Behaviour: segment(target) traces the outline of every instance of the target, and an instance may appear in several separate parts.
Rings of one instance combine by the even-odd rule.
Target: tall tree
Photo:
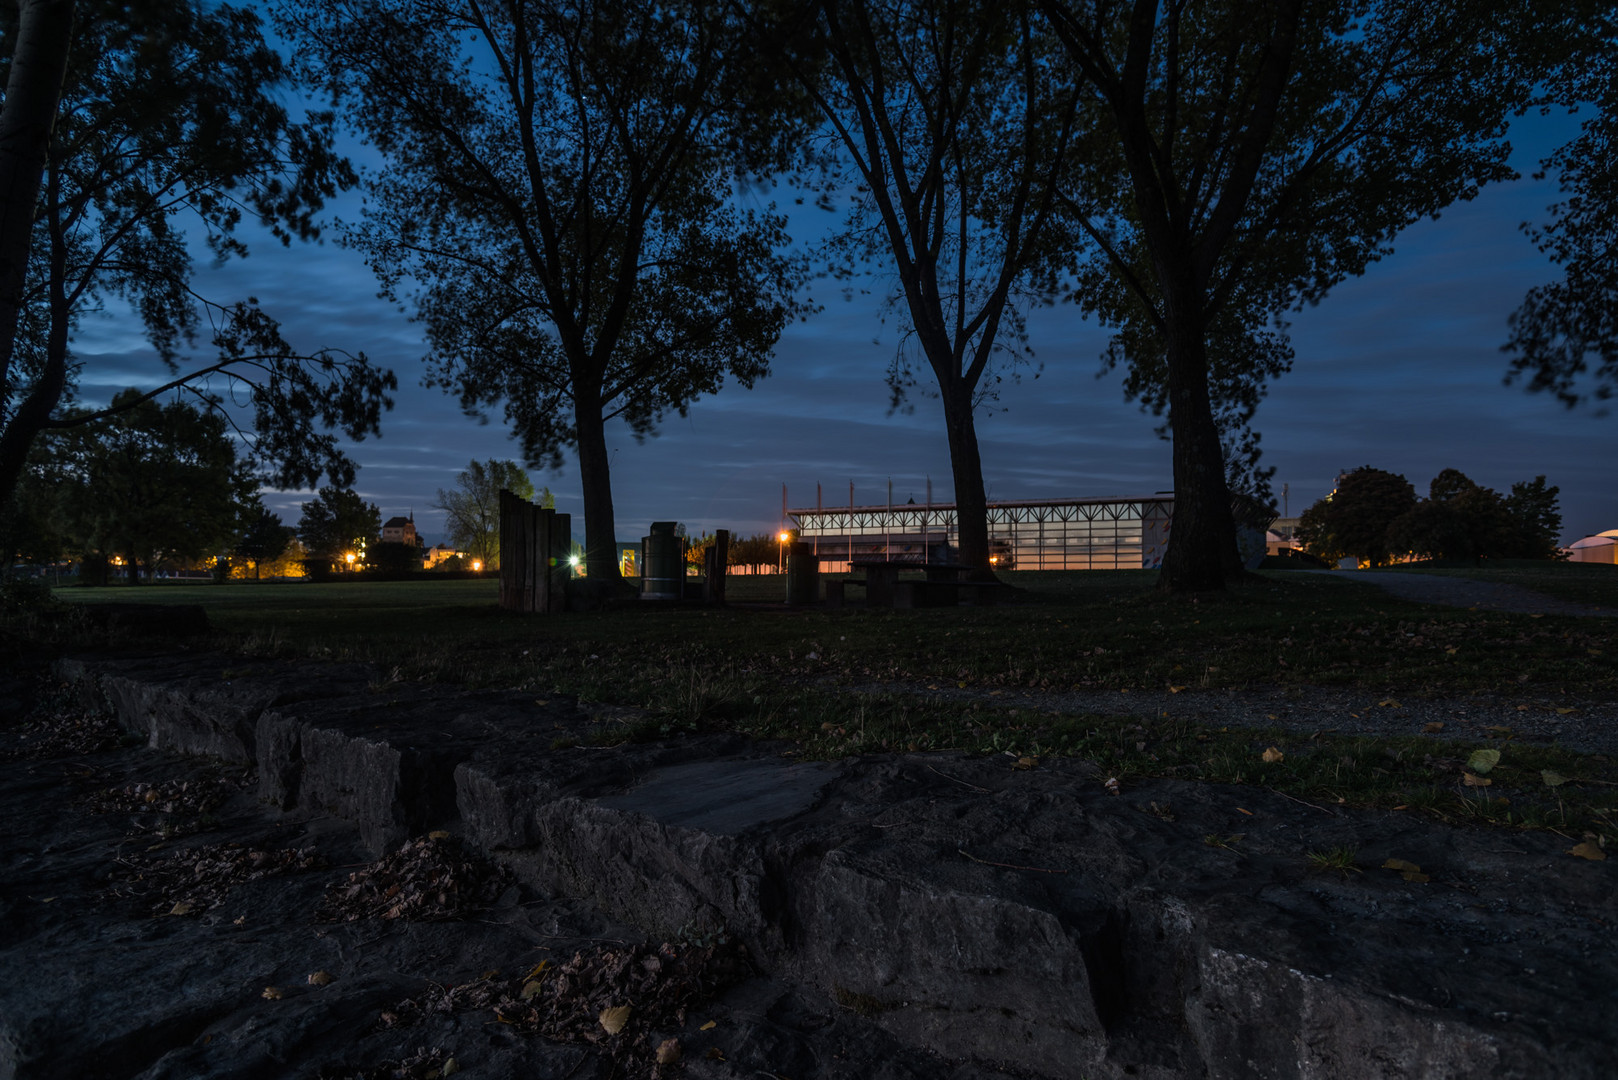
[[[1300,519],[1298,537],[1307,552],[1332,562],[1345,555],[1355,557],[1368,566],[1387,562],[1390,556],[1389,526],[1416,506],[1415,489],[1404,476],[1365,466],[1341,476],[1333,492],[1307,509]]]
[[[1570,407],[1586,401],[1607,402],[1618,390],[1618,13],[1609,2],[1576,1],[1584,16],[1571,29],[1575,61],[1558,68],[1551,83],[1552,97],[1564,105],[1594,109],[1581,125],[1580,134],[1542,162],[1542,169],[1558,174],[1564,198],[1550,208],[1552,219],[1545,225],[1528,227],[1529,235],[1564,273],[1563,280],[1534,288],[1510,319],[1510,336],[1505,350],[1512,355],[1507,382],[1522,381],[1530,391],[1549,391]]]
[[[123,555],[131,584],[139,582],[140,567],[152,568],[161,558],[195,560],[228,548],[240,531],[244,511],[252,505],[258,477],[240,460],[226,418],[179,399],[161,404],[129,389],[114,399],[114,410],[98,420],[74,426],[58,435],[49,466],[60,482],[58,511],[81,551]]]
[[[292,544],[296,532],[284,524],[279,515],[265,507],[256,494],[245,508],[243,514],[244,526],[232,550],[235,556],[253,562],[255,580],[261,578],[262,565],[278,561]]]
[[[730,377],[748,387],[767,372],[769,350],[798,307],[796,265],[783,256],[783,219],[772,209],[746,209],[731,172],[740,146],[769,155],[768,110],[741,109],[757,79],[758,51],[733,7],[689,0],[654,5],[621,0],[288,0],[277,8],[283,26],[307,51],[307,76],[346,101],[349,116],[388,159],[372,185],[365,226],[350,234],[395,297],[407,277],[430,345],[434,378],[472,414],[502,407],[529,464],[559,466],[566,446],[578,452],[590,580],[609,585],[619,578],[606,425],[621,419],[638,438]]]
[[[471,461],[467,469],[457,475],[455,489],[439,489],[434,507],[445,512],[447,529],[454,547],[480,561],[487,568],[494,569],[499,567],[499,493],[506,489],[519,497],[531,501],[535,499],[534,485],[524,470],[513,461],[491,459],[485,462]],[[554,508],[554,495],[546,488],[539,500],[541,505]]]
[[[329,113],[296,122],[277,98],[289,79],[285,64],[263,41],[258,18],[250,11],[193,0],[80,0],[54,125],[47,124],[41,184],[28,184],[33,159],[50,96],[44,54],[63,44],[74,5],[30,0],[0,4],[0,68],[6,69],[7,97],[0,126],[0,300],[0,498],[13,487],[37,435],[106,415],[70,408],[82,362],[70,349],[79,315],[105,300],[123,301],[140,317],[168,378],[144,397],[155,400],[179,385],[216,406],[223,391],[251,398],[259,461],[272,465],[280,483],[310,483],[324,472],[346,481],[353,473],[331,428],[357,439],[375,430],[394,377],[358,357],[332,351],[298,354],[254,301],[214,302],[195,294],[185,228],[196,225],[219,258],[246,252],[236,227],[250,217],[287,242],[316,236],[314,216],[337,188],[354,182],[351,168],[333,150]],[[191,361],[186,352],[202,336],[213,356]]]
[[[1319,301],[1333,285],[1386,254],[1400,229],[1515,173],[1507,165],[1506,121],[1530,101],[1543,57],[1534,50],[1548,26],[1569,21],[1565,9],[1494,0],[1038,0],[1074,71],[1094,95],[1112,150],[1095,153],[1069,207],[1099,253],[1083,267],[1078,299],[1135,338],[1130,363],[1155,364],[1173,438],[1174,518],[1160,584],[1173,592],[1219,588],[1241,572],[1217,413],[1210,334],[1226,339],[1240,380],[1274,373],[1275,343],[1240,338],[1267,332],[1264,325],[1294,307]]]
[[[815,35],[798,48],[797,74],[830,128],[850,169],[846,186],[857,192],[845,230],[837,240],[847,274],[873,262],[893,268],[908,330],[888,377],[896,407],[916,384],[915,368],[929,370],[944,414],[954,484],[960,561],[991,575],[985,482],[975,424],[977,411],[1027,344],[1022,310],[1050,253],[1055,190],[1076,122],[1077,98],[1048,61],[1025,4],[978,0],[823,0],[815,6]]]
[[[363,550],[378,539],[382,521],[380,511],[375,503],[367,503],[352,490],[328,486],[318,490],[316,499],[303,504],[297,534],[312,560],[327,563],[342,563],[347,554],[354,553],[357,561],[363,561]]]

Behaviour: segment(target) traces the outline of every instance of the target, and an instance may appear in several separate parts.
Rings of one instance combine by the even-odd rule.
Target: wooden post
[[[569,575],[570,516],[531,503],[503,489],[500,494],[500,517],[499,532],[501,548],[499,604],[504,609],[530,613],[557,613],[565,610],[565,583]]]
[[[714,542],[704,553],[705,565],[704,602],[711,605],[723,606],[725,602],[726,582],[726,575],[730,534],[728,530],[720,529],[715,532]]]

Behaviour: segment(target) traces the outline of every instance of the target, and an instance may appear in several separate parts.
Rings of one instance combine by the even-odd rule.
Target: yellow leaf
[[[1541,613],[1530,613],[1530,618],[1539,619],[1545,616]]]
[[[187,902],[181,901],[175,903],[168,914],[172,916],[182,916],[190,913],[193,909],[193,905]]]
[[[1382,865],[1383,868],[1401,872],[1415,872],[1419,873],[1421,869],[1419,865],[1408,861],[1396,858],[1389,858]]]
[[[525,976],[525,980],[534,980],[547,970],[549,964],[549,960],[542,960]]]
[[[1402,707],[1396,699],[1389,698],[1379,702],[1379,707],[1394,708],[1400,708]]]
[[[605,1031],[611,1035],[616,1035],[623,1029],[632,1011],[631,1006],[625,1005],[602,1010],[597,1020]]]
[[[1455,655],[1458,651],[1458,646],[1451,646],[1444,649],[1445,653],[1449,655]]]
[[[1593,861],[1604,861],[1607,857],[1601,847],[1595,841],[1586,841],[1574,846],[1568,853],[1578,857]]]
[[[1038,765],[1039,759],[1033,756],[1020,756],[1013,767],[1020,770],[1028,770]]]
[[[261,994],[262,998],[269,1000],[280,1000],[284,997],[283,992],[280,988],[273,986],[269,986],[264,988]]]
[[[1464,772],[1463,777],[1464,785],[1472,787],[1486,787],[1492,785],[1492,779],[1477,776],[1471,772]]]
[[[1278,749],[1272,746],[1264,751],[1261,756],[1264,763],[1276,763],[1284,760],[1284,754]]]
[[[726,1061],[723,1052],[716,1047],[711,1047],[706,1050],[705,1057],[710,1060],[721,1061]]]
[[[1570,707],[1560,707],[1555,710],[1558,715],[1567,715],[1572,713],[1576,710]]]
[[[435,830],[428,833],[429,839],[436,840],[444,840],[448,839],[450,835],[448,831],[444,830]]]
[[[446,1060],[440,1071],[440,1077],[447,1077],[459,1071],[460,1067],[457,1060],[452,1057]]]
[[[333,977],[330,973],[323,970],[319,970],[310,974],[307,978],[307,982],[311,985],[322,987],[329,985],[333,981]]]
[[[1492,749],[1480,749],[1473,752],[1468,759],[1467,768],[1480,775],[1486,774],[1498,765],[1501,756],[1500,751]]]
[[[701,1031],[707,1031],[716,1027],[718,1022],[711,1020],[702,1025],[699,1029]]]
[[[542,982],[538,980],[530,980],[522,987],[521,996],[524,1001],[532,1001],[542,990]]]
[[[1237,806],[1237,810],[1245,815],[1250,816],[1254,816],[1253,812]]]
[[[1187,689],[1186,685],[1170,685],[1169,690],[1171,694],[1177,694]]]
[[[1423,725],[1423,733],[1437,733],[1442,731],[1445,726],[1443,722],[1429,722]]]
[[[1566,783],[1567,779],[1554,771],[1546,769],[1541,772],[1542,779],[1546,786],[1551,787],[1558,787]]]
[[[967,685],[966,681],[962,680],[957,682],[958,689],[959,688],[965,689]]]
[[[1431,878],[1427,874],[1416,871],[1407,871],[1402,874],[1403,879],[1410,882],[1421,883],[1429,882]]]
[[[675,1038],[669,1038],[660,1043],[657,1048],[655,1058],[658,1066],[667,1066],[679,1061],[682,1053],[681,1043]]]

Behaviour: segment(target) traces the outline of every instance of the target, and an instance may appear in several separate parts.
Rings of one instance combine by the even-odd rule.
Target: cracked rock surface
[[[569,699],[392,684],[359,667],[259,664],[198,656],[77,658],[58,669],[135,736],[117,748],[0,763],[10,828],[0,841],[0,1077],[350,1076],[436,1051],[472,1076],[1097,1077],[1607,1077],[1615,977],[1613,864],[1571,859],[1555,834],[1453,828],[1412,816],[1310,806],[1263,789],[1151,780],[1111,796],[1089,764],[1059,760],[1020,770],[1008,759],[929,753],[802,763],[788,746],[714,735],[608,747],[577,745],[592,723]],[[722,939],[745,950],[753,973],[677,1019],[657,1011],[658,1030],[625,1028],[645,1048],[678,1043],[677,1061],[615,1053],[611,1044],[528,1036],[487,1008],[428,1012],[408,1027],[381,1022],[393,1005],[439,987],[563,966],[592,946],[705,948]],[[413,839],[440,832],[505,869],[513,883],[479,910],[452,921],[373,917],[316,923],[327,892]],[[168,852],[224,844],[261,852],[318,852],[320,862],[250,879],[243,869],[203,909],[153,916],[161,901],[126,896],[130,870]],[[230,769],[254,775],[209,811],[214,825],[167,839],[153,820],[96,791],[169,791]],[[1307,851],[1352,848],[1355,868],[1337,874],[1310,868]],[[1426,882],[1380,868],[1390,857],[1421,865]]]

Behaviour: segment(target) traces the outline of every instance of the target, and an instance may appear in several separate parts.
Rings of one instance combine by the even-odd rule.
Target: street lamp
[[[786,531],[781,531],[778,536],[779,543],[778,556],[778,573],[784,572],[784,548],[786,544],[790,539],[790,533]]]

